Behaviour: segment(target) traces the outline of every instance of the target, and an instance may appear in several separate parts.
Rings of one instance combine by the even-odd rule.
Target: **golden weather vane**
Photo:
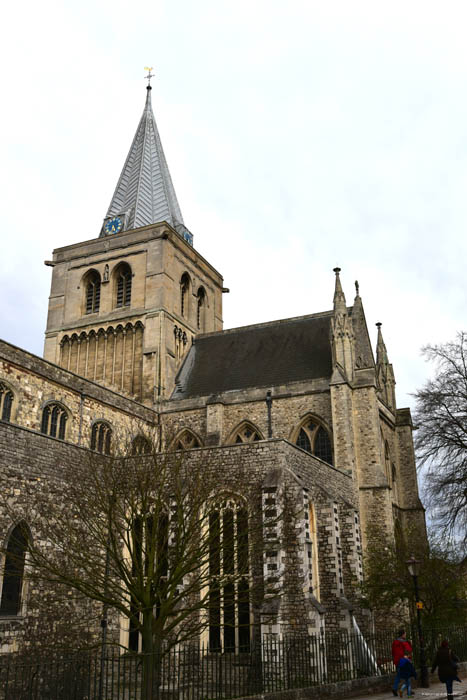
[[[148,80],[148,85],[149,87],[151,83],[150,82],[152,77],[155,75],[150,72],[153,70],[153,67],[146,67],[143,69],[149,73],[144,78]]]

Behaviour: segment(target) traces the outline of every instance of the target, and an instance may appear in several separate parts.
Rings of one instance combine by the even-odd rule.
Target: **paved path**
[[[438,682],[430,684],[430,688],[420,688],[414,687],[414,700],[446,700],[446,685]],[[395,700],[390,688],[386,691],[362,696],[354,696],[352,700],[382,700]],[[467,697],[467,681],[464,680],[461,684],[455,682],[453,692],[454,698],[463,698],[463,700]],[[408,697],[404,692],[404,700]]]

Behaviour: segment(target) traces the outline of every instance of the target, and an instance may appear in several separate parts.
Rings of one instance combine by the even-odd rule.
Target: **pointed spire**
[[[336,275],[335,284],[335,289],[333,301],[334,311],[335,313],[346,314],[347,312],[346,299],[342,287],[339,275],[341,268],[337,267],[333,269]]]
[[[121,222],[113,231],[128,230],[159,222],[166,221],[184,235],[183,219],[172,182],[151,105],[151,85],[148,83],[145,107],[104,221],[101,236],[113,230],[106,231],[106,223],[118,216]]]
[[[381,329],[382,323],[377,321],[376,325],[378,329],[377,344],[377,357],[376,359],[377,365],[389,364],[388,358],[387,351],[383,338]]]

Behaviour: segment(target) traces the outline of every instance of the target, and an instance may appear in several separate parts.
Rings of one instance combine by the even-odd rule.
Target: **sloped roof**
[[[238,390],[250,387],[268,387],[281,385],[290,382],[330,377],[332,372],[332,359],[330,337],[330,322],[332,311],[310,316],[295,318],[198,336],[188,354],[176,380],[176,387],[172,395],[173,400],[201,396],[207,396],[231,390]]]
[[[114,216],[128,212],[125,229],[129,230],[165,220],[175,228],[184,223],[169,171],[151,105],[151,87],[148,86],[145,107],[106,216]]]

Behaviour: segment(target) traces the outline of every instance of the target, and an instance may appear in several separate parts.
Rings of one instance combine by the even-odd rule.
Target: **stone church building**
[[[274,548],[264,547],[264,575],[296,582],[261,610],[261,633],[279,637],[295,628],[306,634],[321,629],[351,628],[354,620],[365,621],[358,604],[358,584],[363,575],[363,555],[370,536],[392,541],[396,533],[413,527],[424,533],[424,511],[418,496],[410,409],[396,407],[394,373],[378,323],[375,359],[358,288],[349,306],[342,286],[338,267],[330,277],[329,310],[224,331],[222,316],[223,278],[194,248],[193,236],[184,223],[158,133],[148,85],[145,107],[104,221],[92,239],[56,249],[50,262],[52,277],[43,359],[5,342],[0,342],[0,538],[5,551],[0,560],[0,652],[20,648],[25,622],[33,612],[28,604],[27,540],[36,536],[25,515],[38,490],[60,481],[58,463],[78,461],[87,450],[115,454],[124,436],[144,425],[163,452],[182,448],[193,460],[208,459],[224,473],[243,468],[263,484],[263,508],[278,506],[286,483],[296,499],[293,543],[276,536]],[[235,608],[234,632],[228,632],[223,620],[209,635],[219,646],[238,643],[237,627],[245,609]],[[117,635],[123,648],[132,646],[129,622],[121,619]]]

